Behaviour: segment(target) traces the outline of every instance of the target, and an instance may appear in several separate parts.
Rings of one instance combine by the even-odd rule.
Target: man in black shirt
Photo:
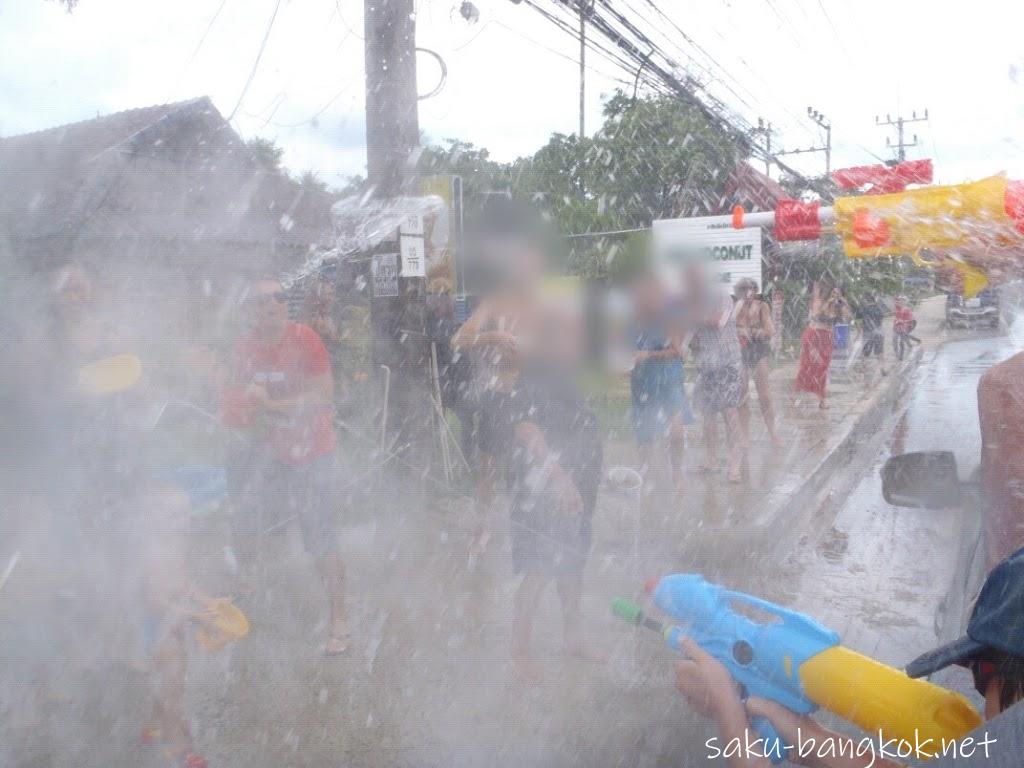
[[[864,341],[862,354],[865,362],[869,364],[873,356],[877,358],[881,374],[886,374],[882,360],[884,351],[884,333],[882,328],[884,317],[884,309],[873,293],[868,293],[864,297],[857,310],[857,317],[860,322]],[[865,372],[870,378],[870,367]]]

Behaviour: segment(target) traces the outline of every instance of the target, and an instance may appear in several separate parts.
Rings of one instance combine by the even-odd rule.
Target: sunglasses
[[[996,666],[992,662],[979,660],[970,663],[969,668],[974,679],[974,684],[975,688],[980,695],[984,697],[992,680],[996,675]]]

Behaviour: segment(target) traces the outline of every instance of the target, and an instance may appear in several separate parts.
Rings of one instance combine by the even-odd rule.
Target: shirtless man
[[[484,552],[489,536],[484,522],[493,504],[495,480],[501,470],[507,468],[512,445],[516,395],[524,358],[532,346],[539,314],[539,285],[546,262],[540,237],[526,228],[522,221],[523,215],[506,202],[487,211],[476,239],[476,257],[491,269],[496,285],[451,339],[452,346],[457,354],[470,354],[474,362],[476,395],[479,401],[479,464],[476,481],[477,525],[470,552],[477,555]]]

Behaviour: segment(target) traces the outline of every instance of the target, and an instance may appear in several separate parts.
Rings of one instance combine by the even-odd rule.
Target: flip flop
[[[350,633],[345,633],[341,635],[330,637],[327,641],[321,648],[322,655],[328,658],[338,657],[347,654],[350,649],[349,643],[351,638]]]
[[[170,753],[167,754],[170,764],[176,768],[209,768],[209,764],[205,757],[199,754],[190,751],[186,749],[176,754]]]

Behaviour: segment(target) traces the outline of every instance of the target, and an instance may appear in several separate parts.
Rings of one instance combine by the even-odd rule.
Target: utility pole
[[[414,0],[364,0],[367,175],[376,196],[387,197],[410,189],[414,177],[411,166],[419,143],[418,109],[416,86],[415,33]]]
[[[911,118],[905,118],[900,115],[894,120],[887,114],[884,122],[876,115],[876,126],[895,126],[897,130],[897,142],[892,144],[889,137],[886,137],[886,146],[892,148],[896,154],[895,162],[903,162],[906,158],[906,149],[918,146],[917,134],[913,134],[913,141],[909,143],[904,141],[904,126],[911,123],[928,121],[929,117],[927,108],[921,118],[914,111]]]
[[[825,175],[827,179],[830,175],[831,169],[831,124],[825,116],[812,107],[807,107],[807,115],[820,127],[825,130],[825,141],[823,145],[813,146],[806,148],[777,152],[778,156],[823,152],[825,156]]]
[[[770,121],[766,123],[763,118],[758,117],[758,125],[754,132],[764,135],[766,139],[765,170],[765,175],[770,177],[770,166],[772,158],[771,145],[771,139],[774,129]]]
[[[585,135],[585,78],[586,8],[586,0],[578,0],[579,20],[579,36],[580,42],[579,65],[579,139],[581,143]]]
[[[398,260],[397,293],[374,297],[371,302],[372,355],[381,372],[382,389],[386,391],[381,446],[397,455],[404,466],[412,468],[413,477],[425,478],[431,459],[430,347],[426,333],[426,279],[420,271],[427,255],[421,251],[416,259],[410,254],[408,264],[404,245],[407,238],[399,231],[378,246],[372,258]],[[364,0],[367,174],[372,196],[380,200],[417,193],[415,166],[419,141],[414,0]]]

